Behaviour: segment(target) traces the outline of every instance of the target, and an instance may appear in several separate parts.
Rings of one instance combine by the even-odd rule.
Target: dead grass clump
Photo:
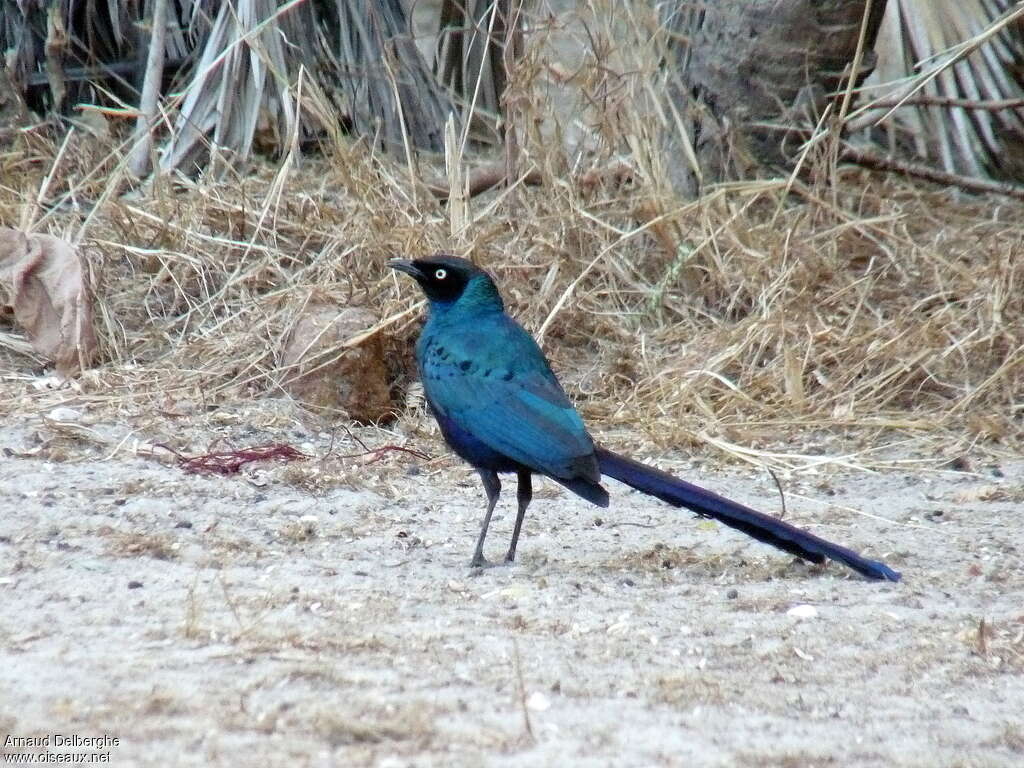
[[[113,532],[112,537],[111,554],[123,557],[134,557],[145,556],[160,560],[176,560],[179,556],[178,551],[170,537],[160,534],[137,533],[131,532]]]
[[[313,724],[317,733],[335,747],[346,745],[367,744],[413,740],[422,742],[427,740],[433,732],[433,728],[422,707],[409,707],[396,712],[373,715],[356,715],[330,710],[323,710],[314,717]]]
[[[1016,673],[1024,669],[1024,622],[1020,616],[1014,620],[994,622],[983,619],[979,620],[976,626],[968,629],[961,633],[961,638],[983,667],[973,666],[972,670],[975,674]]]
[[[614,559],[610,565],[618,570],[624,569],[641,572],[666,574],[679,569],[689,569],[697,567],[707,567],[710,558],[701,556],[691,548],[671,547],[663,543],[657,543],[649,549],[626,554]]]
[[[302,518],[289,521],[280,527],[278,531],[278,539],[283,542],[294,545],[313,540],[319,536],[317,523],[315,519],[306,519]]]
[[[702,705],[716,705],[724,703],[727,698],[720,684],[708,676],[696,671],[683,671],[664,676],[658,678],[656,699],[675,708],[688,709]]]
[[[642,23],[583,12],[558,26],[539,26],[514,78],[516,112],[526,128],[517,135],[516,156],[523,173],[532,169],[540,187],[518,185],[445,206],[428,192],[426,181],[445,177],[440,158],[421,157],[416,164],[376,155],[362,141],[339,138],[324,158],[290,156],[277,167],[259,160],[225,180],[164,178],[134,196],[119,196],[119,176],[66,171],[67,149],[44,135],[29,130],[0,187],[0,226],[24,222],[79,239],[90,262],[104,365],[79,376],[75,397],[129,415],[151,414],[165,405],[202,412],[213,403],[279,395],[292,372],[283,360],[284,343],[310,297],[337,307],[370,306],[383,319],[365,333],[382,338],[396,403],[411,379],[411,347],[422,297],[385,267],[386,257],[452,251],[471,256],[496,274],[510,309],[539,339],[600,438],[623,432],[647,451],[712,446],[737,458],[795,469],[822,463],[792,447],[803,434],[825,430],[842,436],[845,465],[882,466],[891,446],[935,464],[979,450],[1009,451],[1021,448],[1024,387],[1024,206],[998,198],[954,201],[946,190],[840,167],[810,152],[802,176],[720,185],[695,201],[680,200],[668,187],[661,138],[676,125],[657,98],[658,55]],[[0,382],[0,413],[23,402],[29,386],[24,375]],[[451,157],[457,176],[483,157],[467,146]],[[0,350],[18,371],[32,371],[32,362],[6,346]],[[49,208],[25,204],[26,190],[62,203]],[[66,392],[31,392],[33,402],[66,399]],[[601,174],[601,170],[626,166],[628,173]]]

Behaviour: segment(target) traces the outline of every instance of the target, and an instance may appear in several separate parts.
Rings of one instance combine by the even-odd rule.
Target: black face
[[[482,272],[468,260],[452,256],[437,255],[426,259],[418,259],[413,261],[394,259],[388,263],[392,268],[409,274],[415,278],[430,300],[444,302],[451,302],[458,299],[472,277]]]

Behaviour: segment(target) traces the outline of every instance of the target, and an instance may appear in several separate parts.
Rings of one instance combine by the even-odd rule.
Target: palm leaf
[[[1024,179],[1024,88],[1020,76],[1024,53],[1022,6],[1009,0],[889,0],[876,47],[878,59],[874,72],[863,88],[875,98],[859,111],[853,125],[870,127],[872,136],[898,151],[908,152],[939,165],[950,173],[1001,179]]]
[[[176,125],[163,155],[162,168],[193,167],[208,147],[230,150],[232,160],[244,159],[250,152],[258,123],[270,123],[274,137],[290,137],[300,112],[290,92],[304,67],[317,91],[331,96],[339,120],[345,117],[360,134],[372,137],[385,148],[404,148],[407,143],[420,148],[441,150],[444,123],[451,106],[431,76],[413,40],[406,32],[406,18],[398,0],[377,0],[371,4],[352,0],[293,0],[280,6],[272,0],[241,0],[221,3],[189,83]],[[325,109],[301,111],[307,124],[313,114],[326,115]],[[305,124],[307,134],[321,126]]]

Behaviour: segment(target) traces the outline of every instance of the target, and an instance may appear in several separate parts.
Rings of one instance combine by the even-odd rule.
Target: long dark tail
[[[900,581],[900,573],[880,562],[864,558],[849,549],[822,539],[787,523],[754,510],[710,491],[684,481],[657,469],[602,448],[596,448],[596,454],[602,474],[618,480],[642,492],[656,497],[674,506],[684,507],[702,516],[713,518],[756,539],[814,563],[822,563],[828,558],[841,562],[870,579]]]

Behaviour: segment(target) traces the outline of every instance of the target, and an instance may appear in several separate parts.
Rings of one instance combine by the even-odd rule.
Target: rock
[[[302,405],[331,420],[343,414],[360,423],[376,423],[393,415],[382,339],[379,334],[370,337],[358,345],[345,349],[342,344],[378,323],[377,315],[365,307],[354,306],[339,308],[335,304],[322,301],[310,301],[305,304],[284,341],[281,356],[283,388]]]

